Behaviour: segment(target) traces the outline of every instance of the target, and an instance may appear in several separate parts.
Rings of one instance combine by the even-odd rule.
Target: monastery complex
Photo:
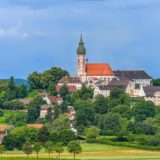
[[[61,87],[65,84],[67,85],[68,89],[70,92],[74,92],[80,89],[82,86],[84,84],[94,89],[94,96],[101,94],[105,96],[109,96],[110,95],[110,91],[115,88],[119,88],[127,93],[131,96],[136,97],[142,97],[146,100],[149,100],[153,102],[157,105],[160,105],[160,87],[156,87],[151,85],[152,78],[146,71],[142,70],[116,70],[116,71],[111,68],[110,64],[106,63],[90,63],[86,58],[86,49],[83,40],[82,35],[77,49],[77,71],[76,76],[72,77],[65,77],[61,79],[58,83],[56,87],[57,91],[59,91]]]

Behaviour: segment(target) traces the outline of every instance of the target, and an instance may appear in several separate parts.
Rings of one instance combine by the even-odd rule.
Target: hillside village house
[[[63,99],[59,96],[53,96],[46,93],[43,93],[41,96],[44,101],[47,101],[45,102],[49,105],[54,104],[58,104],[59,105],[63,103]]]
[[[140,88],[140,86],[149,86],[151,85],[152,77],[147,73],[143,70],[134,70],[128,71],[130,70],[123,71],[117,70],[119,71],[114,71],[115,76],[118,78],[125,78],[131,80],[132,80],[132,84],[136,87],[134,88]]]
[[[48,114],[48,110],[51,108],[53,112],[54,110],[54,105],[50,104],[49,105],[45,104],[46,105],[42,105],[40,111],[40,118],[45,118],[47,115]]]
[[[132,81],[131,81],[127,79],[112,79],[112,81],[107,85],[100,85],[96,86],[94,92],[94,96],[99,95],[97,94],[102,94],[104,96],[108,96],[110,95],[110,91],[113,89],[117,88],[122,90],[127,93],[131,95],[132,94],[134,89],[132,85]]]
[[[47,104],[41,106],[40,113],[40,118],[45,118],[46,117],[48,113],[48,109],[51,108],[54,110],[54,106],[57,105],[61,105],[63,103],[63,99],[59,96],[53,96],[49,94],[45,93],[43,93],[40,95],[44,101],[46,101]]]
[[[56,86],[56,91],[59,92],[63,85],[67,85],[69,93],[70,92],[74,92],[80,89],[81,89],[82,85],[82,83],[78,77],[70,77],[66,76],[64,77],[60,80],[58,82]]]
[[[157,105],[160,105],[160,86],[144,86],[146,87],[141,87],[140,91],[139,92],[139,96],[142,97],[147,101],[151,101]]]

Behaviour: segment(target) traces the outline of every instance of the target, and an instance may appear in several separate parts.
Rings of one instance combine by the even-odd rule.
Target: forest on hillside
[[[65,146],[69,144],[71,141],[79,139],[79,138],[84,139],[89,143],[101,143],[123,145],[135,147],[143,147],[147,149],[154,149],[155,147],[160,147],[160,106],[155,106],[151,101],[145,101],[141,98],[130,97],[130,96],[119,89],[113,89],[111,92],[109,97],[105,97],[101,95],[93,96],[93,89],[83,85],[81,89],[74,93],[70,93],[65,84],[61,89],[59,93],[63,99],[63,103],[59,105],[56,104],[54,108],[54,112],[49,108],[46,118],[39,118],[41,106],[46,103],[39,95],[39,93],[46,92],[52,95],[57,95],[55,88],[55,86],[61,78],[69,74],[68,72],[60,68],[54,67],[42,73],[34,72],[28,76],[29,88],[22,84],[16,84],[14,78],[12,77],[8,80],[0,80],[0,119],[4,116],[2,124],[13,125],[14,127],[4,139],[3,144],[7,150],[11,150],[16,149],[21,150],[26,143],[41,143],[45,144],[50,143],[56,144],[61,143]],[[73,106],[75,111],[75,116],[74,120],[70,121],[67,116],[68,110],[68,106]],[[44,125],[41,129],[27,127],[27,124],[32,124],[39,123]],[[18,99],[30,99],[30,103],[26,108]],[[70,128],[71,123],[77,131],[76,135]],[[5,116],[7,110],[9,111],[13,111],[14,114],[9,114]],[[157,85],[157,80],[152,82]]]

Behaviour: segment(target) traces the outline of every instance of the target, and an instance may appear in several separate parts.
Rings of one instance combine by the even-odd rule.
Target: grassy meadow
[[[100,144],[91,144],[83,143],[81,144],[83,151],[83,152],[75,157],[78,159],[87,160],[87,159],[98,160],[130,160],[134,159],[139,160],[149,160],[158,159],[160,160],[160,152],[156,151],[150,151],[135,149],[124,147],[113,146]],[[4,160],[8,160],[12,159],[14,160],[14,157],[16,157],[16,160],[20,160],[23,159],[23,160],[27,159],[25,154],[22,152],[13,151],[11,152],[5,152],[7,153],[3,154],[1,159]],[[61,158],[66,159],[73,159],[73,155],[65,151],[61,156]],[[40,158],[38,158],[44,160],[49,158],[48,154],[43,151],[41,151],[41,152],[39,155]],[[52,159],[58,157],[57,153],[52,153],[51,156]],[[30,159],[36,159],[36,155],[34,152],[31,156],[30,154]]]

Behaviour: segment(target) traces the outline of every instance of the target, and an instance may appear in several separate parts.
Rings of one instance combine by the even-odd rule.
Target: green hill
[[[25,79],[15,79],[15,83],[18,84],[23,84],[28,87],[29,87],[29,84],[27,80]],[[9,79],[0,79],[6,81]]]
[[[29,85],[27,80],[23,79],[15,79],[16,84],[23,84],[28,87]]]

